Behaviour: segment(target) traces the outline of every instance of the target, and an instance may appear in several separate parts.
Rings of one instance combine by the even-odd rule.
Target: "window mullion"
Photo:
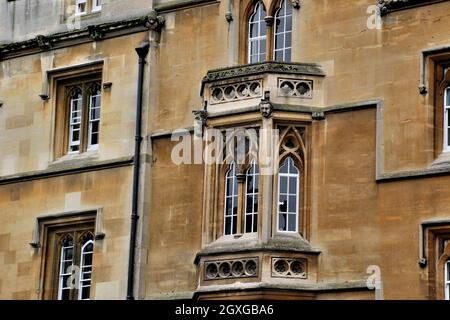
[[[86,83],[83,83],[82,86],[83,103],[82,108],[83,112],[82,113],[82,131],[80,147],[80,152],[85,152],[87,149],[88,142],[89,122],[89,100],[88,87]]]
[[[243,229],[245,224],[244,222],[245,216],[244,208],[245,202],[245,188],[244,190],[246,180],[244,175],[236,175],[238,191],[237,189],[238,200],[238,204],[237,221],[237,234],[243,234],[245,230]]]

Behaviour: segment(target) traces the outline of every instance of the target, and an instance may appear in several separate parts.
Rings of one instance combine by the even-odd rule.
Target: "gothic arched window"
[[[289,3],[289,0],[282,0],[278,9],[275,14],[274,29],[274,51],[273,56],[275,61],[291,61],[292,34],[292,7]]]
[[[261,62],[266,60],[266,48],[267,44],[266,29],[266,25],[265,18],[267,14],[262,1],[258,1],[255,6],[253,12],[249,18],[249,24],[248,28],[249,32],[248,37],[248,62],[251,63]]]
[[[291,0],[276,0],[268,1],[267,5],[269,6],[267,12],[263,0],[246,2],[245,16],[244,17],[246,25],[246,42],[241,42],[242,46],[246,48],[246,63],[253,63],[263,62],[268,59],[283,62],[290,62],[292,57],[293,12],[293,8]]]
[[[299,205],[299,186],[300,176],[298,168],[295,165],[294,161],[291,157],[287,157],[284,162],[279,171],[278,188],[278,219],[277,230],[281,232],[298,232]]]
[[[68,133],[67,152],[70,154],[75,154],[87,151],[94,151],[98,149],[100,136],[100,122],[102,94],[101,85],[100,81],[91,81],[79,83],[73,86],[68,86],[68,106],[67,110],[68,114],[68,127],[66,132]]]

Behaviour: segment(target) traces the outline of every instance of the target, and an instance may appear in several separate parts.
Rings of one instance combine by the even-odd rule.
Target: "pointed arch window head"
[[[298,169],[295,165],[294,161],[291,157],[287,157],[284,161],[279,171],[278,188],[278,220],[277,218],[278,225],[277,230],[280,232],[298,232],[299,206],[299,198],[300,174]]]
[[[267,30],[266,25],[265,18],[267,14],[262,1],[258,1],[255,5],[253,12],[249,18],[249,24],[248,28],[249,32],[248,39],[248,62],[251,63],[262,62],[266,60],[266,55],[267,39],[266,34]]]
[[[225,189],[225,196],[224,229],[224,235],[232,235],[237,234],[238,205],[238,183],[236,175],[236,165],[233,161],[229,167],[229,169],[226,174]]]
[[[289,62],[291,61],[292,39],[292,7],[288,0],[282,0],[278,9],[275,14],[274,33],[274,51],[273,55],[275,61],[282,61]]]
[[[258,219],[259,199],[259,168],[256,162],[256,160],[252,160],[251,164],[246,174],[245,204],[245,233],[253,233],[257,232]]]

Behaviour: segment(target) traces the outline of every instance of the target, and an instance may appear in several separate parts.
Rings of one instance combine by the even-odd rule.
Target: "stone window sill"
[[[88,151],[81,153],[79,153],[67,154],[55,160],[49,164],[49,167],[64,165],[69,164],[73,162],[86,161],[93,161],[98,160],[99,156],[99,154],[98,150],[91,150],[93,151]]]
[[[430,167],[432,168],[445,167],[450,167],[450,152],[443,152],[433,161]]]

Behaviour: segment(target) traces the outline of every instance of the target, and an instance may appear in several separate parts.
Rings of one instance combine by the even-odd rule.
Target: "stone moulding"
[[[306,292],[328,292],[356,290],[361,291],[373,291],[367,287],[367,279],[360,279],[362,280],[357,280],[338,282],[326,282],[310,284],[308,283],[297,284],[297,283],[288,284],[269,282],[245,283],[240,282],[231,284],[208,286],[201,286],[194,292],[194,299],[198,298],[199,295],[203,293],[222,293],[240,291],[247,290],[245,291],[268,290],[284,290]]]
[[[33,249],[38,250],[42,247],[41,240],[41,236],[43,229],[50,227],[55,224],[55,220],[62,219],[67,220],[84,221],[88,221],[93,220],[95,224],[95,240],[103,240],[106,235],[102,229],[102,208],[95,208],[86,210],[65,212],[53,214],[46,215],[37,217],[35,221],[35,225],[34,236],[32,240],[29,244]]]
[[[17,57],[70,46],[75,44],[101,40],[125,34],[149,30],[160,31],[164,24],[164,18],[158,15],[155,11],[151,11],[149,14],[131,19],[88,26],[84,28],[70,31],[57,33],[45,36],[39,35],[32,39],[24,41],[0,45],[0,61]]]
[[[46,169],[29,172],[24,172],[0,177],[0,185],[4,185],[30,181],[67,175],[102,170],[111,169],[133,165],[133,157],[129,156],[116,159],[101,161],[90,160],[80,161],[73,161],[66,163],[62,163]]]
[[[155,4],[154,9],[159,13],[165,13],[179,10],[187,8],[196,7],[211,4],[218,4],[221,2],[217,0],[172,0],[174,1],[170,1],[158,4]]]
[[[378,7],[380,8],[380,12],[382,15],[387,14],[391,12],[407,9],[420,6],[447,1],[450,1],[448,0],[378,0]]]
[[[291,63],[271,61],[266,62],[240,65],[212,70],[208,71],[204,79],[203,77],[200,95],[203,96],[205,84],[217,81],[219,81],[239,77],[243,77],[268,73],[292,74],[303,75],[326,76],[320,65],[311,63]]]

